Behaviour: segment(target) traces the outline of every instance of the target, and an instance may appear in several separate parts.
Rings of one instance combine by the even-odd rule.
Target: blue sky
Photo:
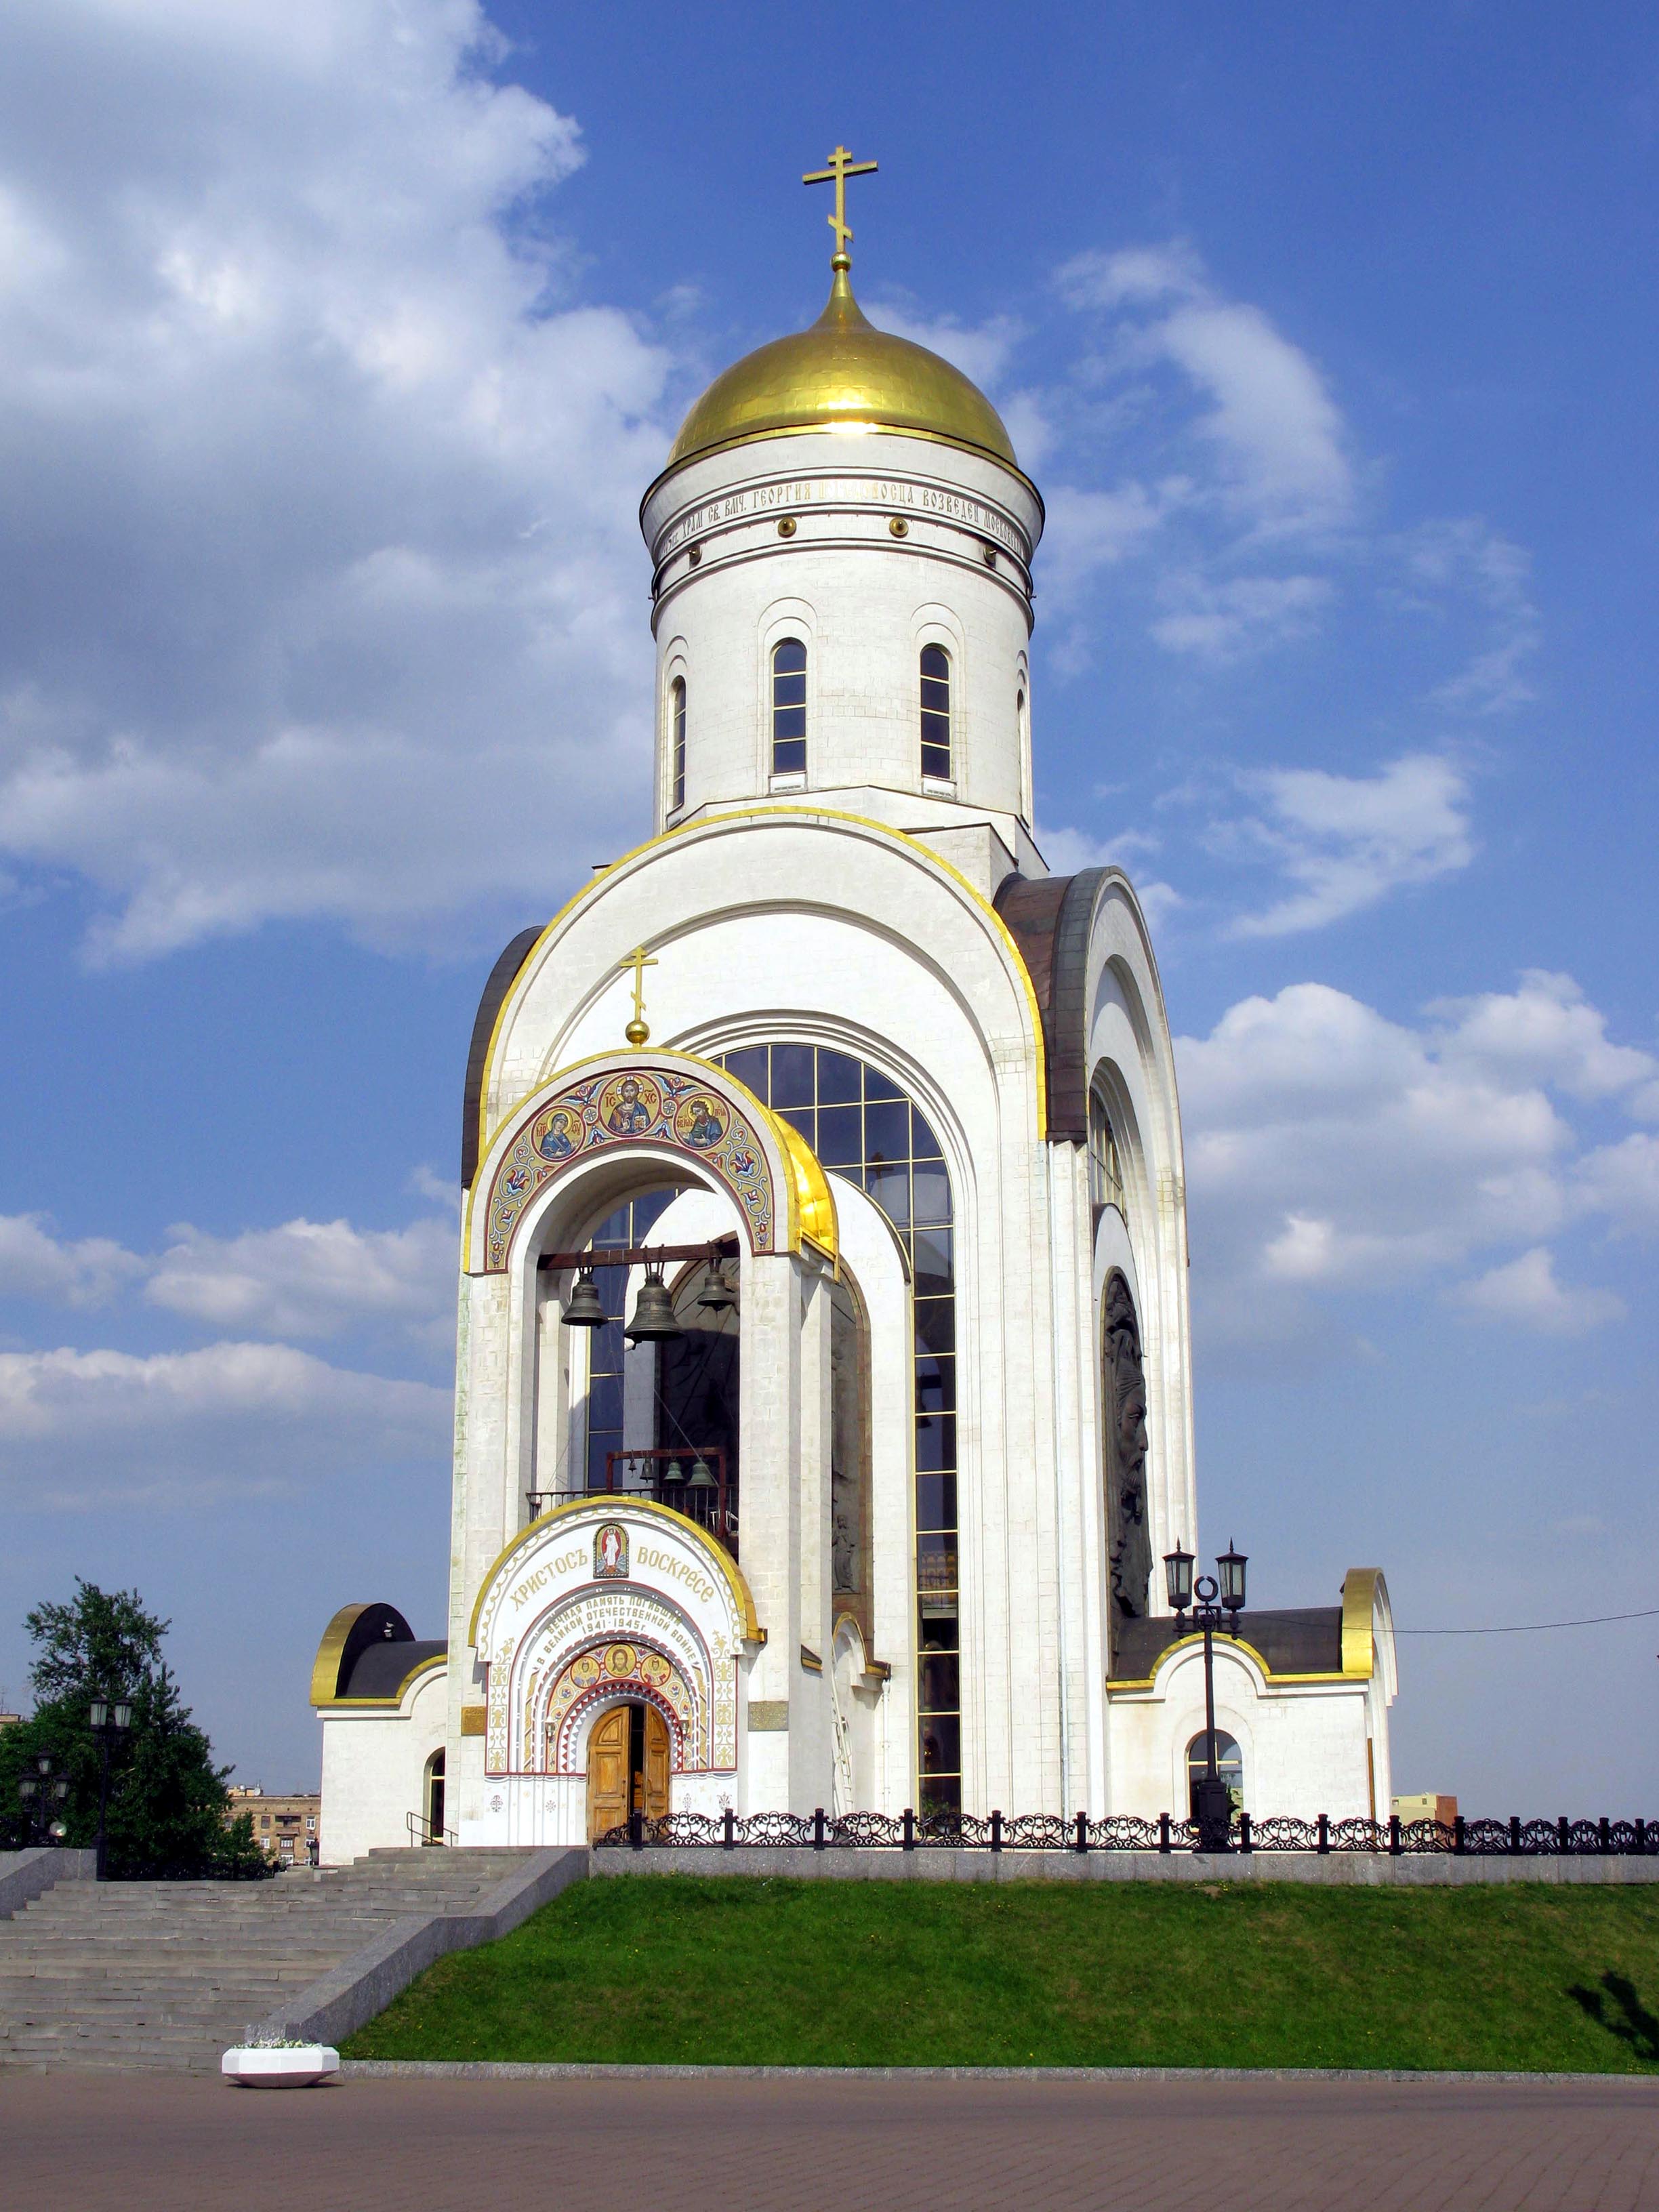
[[[494,951],[647,826],[651,651],[635,508],[686,404],[728,359],[815,313],[825,284],[823,207],[795,180],[842,138],[882,172],[854,190],[855,277],[868,312],[946,350],[994,394],[1048,502],[1033,693],[1042,829],[1055,866],[1123,860],[1154,914],[1187,1117],[1204,1547],[1238,1540],[1264,1602],[1328,1602],[1349,1564],[1383,1565],[1403,1627],[1504,1624],[1637,1610],[1653,1600],[1659,991],[1654,981],[1655,193],[1659,33],[1635,7],[872,7],[562,9],[534,0],[66,0],[9,9],[0,112],[0,976],[8,1048],[0,1065],[0,1683],[23,1686],[22,1611],[84,1572],[170,1613],[185,1689],[244,1779],[315,1778],[309,1658],[337,1602],[385,1595],[429,1633],[441,1619],[458,1110],[471,1009]],[[1654,1620],[1531,1637],[1403,1638],[1395,1777],[1486,1811],[1651,1811],[1659,1688]]]

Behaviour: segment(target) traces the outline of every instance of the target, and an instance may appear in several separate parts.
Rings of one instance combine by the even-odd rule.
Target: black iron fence
[[[1195,1851],[1200,1846],[1198,1824],[1164,1815],[1154,1818],[980,1815],[907,1809],[899,1815],[758,1813],[744,1816],[682,1813],[650,1820],[638,1814],[596,1838],[596,1847],[700,1849],[778,1848],[910,1850],[921,1848],[1069,1851]],[[1231,1851],[1547,1856],[1659,1856],[1659,1820],[1480,1819],[1452,1821],[1277,1817],[1255,1820],[1246,1814],[1232,1820],[1227,1848]]]

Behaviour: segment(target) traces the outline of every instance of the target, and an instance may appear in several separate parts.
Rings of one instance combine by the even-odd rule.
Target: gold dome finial
[[[849,150],[839,143],[828,159],[829,166],[822,172],[805,173],[801,180],[806,185],[833,181],[836,188],[835,209],[827,220],[836,236],[836,249],[831,260],[831,269],[841,274],[851,269],[850,257],[846,250],[854,236],[845,219],[845,182],[848,176],[876,173],[878,165],[873,161],[854,162]]]

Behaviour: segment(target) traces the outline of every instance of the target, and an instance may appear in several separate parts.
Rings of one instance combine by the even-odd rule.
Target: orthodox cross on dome
[[[839,270],[850,268],[850,258],[846,250],[854,235],[845,220],[845,180],[850,176],[874,173],[878,168],[876,161],[854,162],[849,150],[839,143],[829,158],[825,171],[804,174],[802,181],[807,185],[833,181],[836,190],[835,209],[827,219],[836,235],[836,251],[832,258],[832,268]]]
[[[649,966],[659,964],[655,958],[647,956],[644,947],[640,946],[619,964],[619,972],[632,971],[634,978],[634,1015],[625,1029],[625,1039],[632,1046],[642,1046],[648,1041],[649,1030],[644,1018],[643,994],[643,969]]]

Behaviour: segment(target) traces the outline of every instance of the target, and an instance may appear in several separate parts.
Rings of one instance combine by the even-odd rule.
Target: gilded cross
[[[833,181],[836,189],[835,210],[826,218],[836,235],[836,246],[831,266],[851,266],[847,249],[854,236],[845,220],[845,180],[850,176],[874,173],[878,166],[874,161],[854,162],[849,150],[839,143],[828,160],[829,165],[824,171],[805,174],[802,181],[807,185]]]
[[[625,958],[620,965],[620,972],[632,971],[634,978],[634,1006],[633,1016],[625,1030],[626,1040],[632,1045],[640,1046],[647,1042],[650,1031],[644,1019],[643,996],[643,969],[659,963],[641,946]]]

